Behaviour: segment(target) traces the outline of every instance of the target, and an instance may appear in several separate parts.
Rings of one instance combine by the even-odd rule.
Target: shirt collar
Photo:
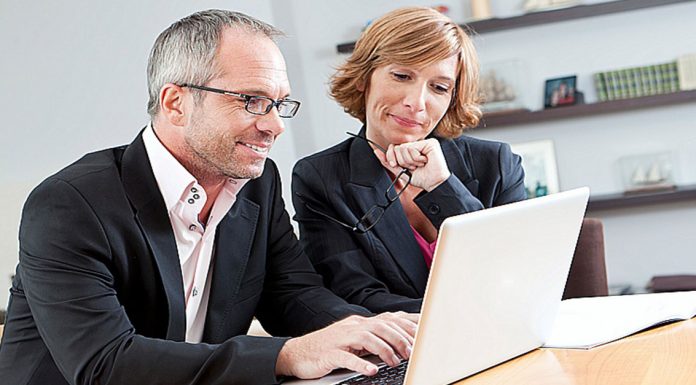
[[[169,213],[179,201],[186,198],[191,188],[194,187],[202,189],[197,180],[188,171],[169,151],[160,141],[155,133],[151,122],[144,131],[142,136],[150,162],[152,170]],[[228,178],[221,193],[225,193],[235,196],[246,183],[249,179],[240,179]]]

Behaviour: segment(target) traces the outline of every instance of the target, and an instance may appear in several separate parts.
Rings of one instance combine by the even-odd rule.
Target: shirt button
[[[193,194],[193,198],[195,199],[199,199],[200,197],[200,195],[198,194]]]
[[[189,230],[191,231],[195,231],[197,228],[198,227],[194,224],[192,224],[189,226]]]
[[[194,287],[192,291],[192,296],[194,297],[198,295],[198,291],[196,287]]]
[[[433,215],[435,215],[440,213],[440,206],[436,204],[431,204],[428,208],[429,213]]]
[[[190,204],[192,204],[196,201],[194,199],[190,198],[189,197],[188,202]]]
[[[199,192],[197,191],[199,190],[195,187],[193,187],[189,190],[193,193]]]

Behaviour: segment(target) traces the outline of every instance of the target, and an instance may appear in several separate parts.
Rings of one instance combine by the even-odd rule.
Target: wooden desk
[[[538,349],[459,382],[456,385],[504,384],[517,385],[529,384],[540,385],[552,384],[557,385],[608,385],[696,384],[696,318],[690,320],[674,323],[640,333],[615,342],[588,350],[562,349]]]

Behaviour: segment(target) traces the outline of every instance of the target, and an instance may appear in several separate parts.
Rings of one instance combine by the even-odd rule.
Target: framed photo
[[[511,144],[512,151],[522,157],[522,165],[525,172],[525,186],[529,198],[537,197],[559,192],[559,182],[553,142],[550,140],[542,140],[515,144]]]
[[[577,104],[576,93],[576,87],[577,75],[546,80],[545,85],[545,89],[544,108],[552,108],[562,106]]]

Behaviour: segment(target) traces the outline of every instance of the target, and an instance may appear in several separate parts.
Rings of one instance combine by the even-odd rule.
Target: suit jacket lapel
[[[183,281],[178,253],[175,240],[164,201],[161,195],[148,159],[141,133],[131,145],[127,147],[124,153],[122,163],[122,176],[124,188],[135,210],[136,220],[140,226],[151,249],[163,284],[168,306],[168,320],[167,339],[182,342],[185,338],[185,311]]]
[[[437,138],[439,142],[448,167],[453,174],[458,177],[471,193],[476,197],[478,197],[479,191],[479,182],[474,176],[474,172],[469,165],[473,165],[473,161],[471,158],[471,152],[467,145],[463,153],[454,142],[453,140]],[[464,160],[466,156],[468,158],[468,162]]]
[[[420,295],[425,294],[418,288],[424,288],[428,278],[428,270],[412,231],[408,223],[404,210],[399,202],[395,202],[386,210],[382,219],[371,231],[378,237],[388,250],[392,257],[408,278],[414,290]],[[350,148],[350,155],[351,174],[348,186],[360,211],[354,213],[358,219],[375,204],[386,204],[385,192],[391,183],[389,176],[373,153],[372,148],[363,140],[354,138]],[[364,127],[359,135],[365,135]]]
[[[243,197],[239,197],[232,208],[218,226],[216,233],[215,249],[213,263],[213,272],[208,309],[204,330],[203,341],[214,343],[219,343],[228,338],[230,331],[224,328],[226,318],[231,314],[230,310],[236,300],[246,269],[250,255],[260,210],[259,205]]]

